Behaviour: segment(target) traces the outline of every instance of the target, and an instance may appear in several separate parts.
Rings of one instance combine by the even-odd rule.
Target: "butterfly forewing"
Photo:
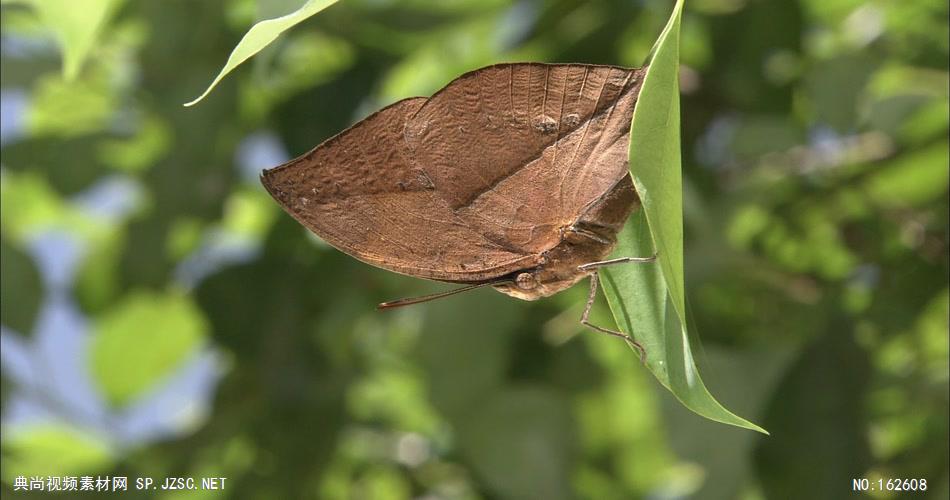
[[[407,123],[406,138],[413,162],[425,171],[456,213],[489,239],[508,247],[539,254],[560,242],[561,230],[578,218],[579,211],[605,193],[627,172],[626,161],[627,135],[639,84],[639,70],[605,66],[577,65],[555,65],[524,63],[491,66],[463,75],[433,96]]]
[[[264,172],[262,182],[274,198],[301,223],[332,245],[353,256],[379,267],[406,274],[440,280],[466,282],[490,279],[536,263],[536,256],[508,250],[484,238],[456,215],[424,171],[409,162],[403,135],[406,118],[420,108],[426,98],[413,98],[393,104],[323,143],[308,153],[277,168]]]

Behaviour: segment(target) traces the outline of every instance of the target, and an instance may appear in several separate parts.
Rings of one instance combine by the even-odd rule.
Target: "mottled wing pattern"
[[[593,65],[520,63],[495,65],[462,75],[430,98],[407,122],[405,134],[413,165],[424,171],[456,215],[491,241],[513,250],[539,254],[560,242],[560,229],[573,223],[583,210],[609,190],[627,171],[627,149],[630,122],[641,82],[642,70]]]
[[[538,256],[507,248],[487,239],[456,213],[447,200],[450,196],[440,193],[426,172],[410,162],[403,136],[406,120],[424,105],[426,98],[411,98],[391,105],[323,143],[308,153],[276,168],[263,173],[262,182],[270,193],[294,218],[335,247],[370,264],[399,273],[439,280],[465,282],[486,280],[537,264]]]

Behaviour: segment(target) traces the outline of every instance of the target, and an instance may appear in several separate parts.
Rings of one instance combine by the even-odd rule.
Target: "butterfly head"
[[[585,277],[587,273],[579,272],[568,274],[552,272],[550,269],[541,268],[533,270],[521,272],[515,275],[512,281],[494,286],[497,290],[510,296],[524,300],[535,300],[555,294],[571,286]]]

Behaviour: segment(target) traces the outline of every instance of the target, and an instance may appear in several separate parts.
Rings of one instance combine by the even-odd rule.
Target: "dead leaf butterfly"
[[[423,302],[485,285],[525,301],[550,296],[589,276],[591,289],[581,323],[631,342],[643,354],[642,347],[625,334],[592,325],[587,319],[596,293],[598,267],[619,262],[648,261],[653,258],[624,258],[605,261],[625,220],[641,204],[630,178],[627,163],[630,123],[645,70],[600,65],[519,63],[488,66],[462,75],[430,97],[412,97],[386,107],[297,158],[261,174],[264,187],[291,216],[333,246],[366,263],[398,273],[468,286],[437,294],[382,303],[380,309]]]

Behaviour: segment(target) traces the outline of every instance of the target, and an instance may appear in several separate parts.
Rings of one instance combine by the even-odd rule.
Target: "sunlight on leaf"
[[[6,238],[22,244],[44,231],[61,230],[89,241],[97,241],[106,236],[110,230],[108,226],[95,221],[82,212],[73,208],[50,184],[40,173],[30,170],[20,172],[4,170],[0,175],[0,230]]]
[[[102,130],[108,126],[116,107],[115,96],[108,90],[108,82],[101,78],[87,78],[74,82],[66,81],[51,73],[40,78],[36,82],[31,106],[26,115],[27,127],[33,137],[45,136],[69,138],[91,134]]]
[[[239,65],[260,51],[276,39],[280,34],[337,2],[337,0],[308,0],[300,9],[281,17],[261,21],[252,26],[233,50],[223,68],[205,91],[197,98],[183,105],[191,106],[204,99],[219,82],[229,73]]]
[[[137,131],[131,137],[123,138],[110,138],[102,141],[98,146],[97,157],[102,163],[114,169],[130,173],[137,173],[145,171],[159,160],[163,155],[167,154],[173,140],[172,132],[167,123],[155,116],[147,116],[142,122]]]
[[[864,183],[864,187],[871,199],[877,204],[884,207],[907,208],[923,205],[936,199],[946,193],[950,172],[947,167],[947,158],[950,153],[950,146],[945,141],[904,155],[878,168]]]
[[[606,296],[618,326],[631,334],[645,347],[647,367],[687,408],[709,419],[765,433],[764,429],[731,413],[713,398],[701,380],[691,352],[686,323],[683,260],[683,226],[678,73],[679,65],[679,34],[683,0],[678,0],[668,23],[654,46],[650,63],[634,113],[631,132],[630,165],[633,180],[644,208],[631,217],[618,239],[618,247],[613,256],[646,256],[657,253],[657,265],[632,265],[608,267],[601,270]]]
[[[99,436],[92,435],[74,428],[56,424],[43,424],[26,427],[5,429],[3,479],[11,483],[15,476],[36,477],[79,475],[90,475],[106,469],[112,463],[112,453]]]
[[[203,341],[208,328],[207,322],[201,312],[187,296],[174,293],[159,295],[151,293],[132,293],[108,312],[97,322],[95,334],[91,343],[90,370],[109,403],[119,406],[129,403],[176,371],[189,355],[193,354]]]
[[[122,2],[118,0],[26,0],[22,2],[31,6],[47,28],[51,30],[62,52],[64,80],[71,81],[77,77],[84,61],[90,53],[95,41],[111,15]]]

